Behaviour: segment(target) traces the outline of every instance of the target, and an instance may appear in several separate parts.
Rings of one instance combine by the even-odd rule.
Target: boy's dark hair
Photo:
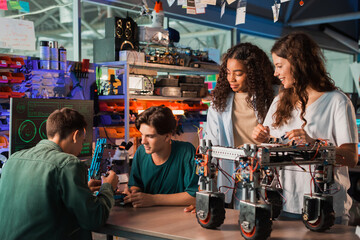
[[[75,110],[68,108],[64,108],[53,111],[49,116],[46,123],[47,138],[53,138],[58,133],[61,141],[67,137],[73,132],[78,130],[82,133],[87,126],[84,116]]]
[[[175,117],[172,113],[171,109],[167,107],[163,106],[155,106],[147,109],[139,115],[135,122],[136,127],[139,131],[141,124],[146,124],[150,126],[155,128],[158,134],[162,135],[170,133],[174,134],[176,127],[176,121]]]

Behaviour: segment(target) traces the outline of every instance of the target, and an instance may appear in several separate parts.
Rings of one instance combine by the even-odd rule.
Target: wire
[[[116,145],[109,137],[107,133],[105,125],[100,121],[102,120],[99,120],[99,121],[103,128],[107,139],[114,145]],[[99,116],[100,118],[100,115],[98,114],[94,116]]]
[[[199,150],[200,146],[199,144],[196,149],[196,154],[199,154]]]
[[[57,5],[51,6],[40,10],[29,13],[19,14],[18,15],[6,16],[8,18],[15,18],[29,15],[33,15],[49,11],[50,10],[56,8],[60,8],[72,5],[74,3],[67,3],[69,4]]]
[[[297,163],[293,160],[292,159],[292,163],[300,168],[305,172],[307,172],[305,168],[302,167]]]
[[[222,174],[223,172],[223,174],[230,183],[232,183],[231,179],[229,179],[233,177],[230,175],[218,165],[218,169],[219,169]]]
[[[219,186],[219,190],[221,193],[221,188],[227,188],[227,189],[224,193],[226,194],[230,189],[234,190],[235,188],[236,187],[232,187],[223,185],[224,186]]]
[[[235,179],[231,176],[233,175],[231,175],[220,167],[219,163],[218,165],[218,169],[225,175],[223,176],[227,176],[230,177],[235,183]],[[231,181],[228,177],[229,182],[231,182]]]
[[[311,178],[310,185],[310,197],[312,197],[312,182],[317,182],[314,180],[314,176],[312,174],[311,170],[311,166],[309,163],[309,170]]]
[[[274,171],[275,169],[275,175],[278,181],[280,188],[282,188],[281,182],[280,181],[279,174],[275,166]]]
[[[252,166],[250,166],[250,170],[251,172],[255,172],[256,171],[259,164],[259,161],[256,161],[256,164],[254,170]],[[254,160],[256,159],[254,158],[253,158]]]
[[[314,155],[311,160],[312,162],[314,160],[318,153],[321,146],[319,143],[318,146]]]

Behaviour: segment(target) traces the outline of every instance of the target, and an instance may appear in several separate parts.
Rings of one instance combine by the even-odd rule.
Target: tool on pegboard
[[[68,97],[72,98],[76,96],[76,94],[79,94],[81,99],[85,99],[84,88],[84,81],[81,80],[85,80],[88,78],[89,70],[90,62],[89,64],[89,59],[83,59],[81,63],[79,62],[74,62],[70,69],[70,72],[73,73],[73,87],[70,92]]]

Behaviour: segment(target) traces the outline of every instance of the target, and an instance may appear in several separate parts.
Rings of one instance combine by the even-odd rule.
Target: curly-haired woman
[[[213,145],[236,147],[246,143],[259,143],[252,139],[252,132],[258,123],[262,123],[274,97],[274,91],[273,84],[277,83],[278,79],[273,76],[273,67],[265,52],[258,47],[250,43],[241,43],[229,49],[223,58],[216,86],[212,93],[212,104],[208,111],[207,120],[207,124],[204,138],[211,140]],[[231,203],[233,191],[230,189],[235,185],[233,180],[219,172],[218,179],[218,186],[222,192],[226,192],[225,199],[225,203]],[[222,160],[219,165],[223,170],[232,175],[235,166],[233,161]]]
[[[284,87],[274,100],[265,119],[263,125],[259,125],[254,129],[253,136],[256,141],[267,142],[270,136],[279,137],[284,136],[291,140],[313,143],[317,138],[328,139],[336,145],[336,163],[343,166],[335,168],[335,183],[331,188],[333,192],[333,205],[336,219],[335,223],[348,224],[348,213],[352,202],[346,191],[350,185],[348,173],[348,166],[355,166],[358,161],[358,151],[357,147],[358,137],[355,114],[351,101],[346,95],[337,89],[325,69],[324,58],[319,46],[307,35],[303,33],[292,33],[279,39],[272,48],[272,56],[275,67],[275,76],[279,78]],[[283,209],[286,213],[301,214],[303,206],[303,195],[311,192],[311,177],[309,173],[302,170],[295,166],[290,166],[281,171],[281,179],[286,201]]]

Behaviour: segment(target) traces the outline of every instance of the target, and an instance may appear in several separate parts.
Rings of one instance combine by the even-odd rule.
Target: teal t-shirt
[[[195,149],[191,143],[178,141],[172,141],[170,158],[162,165],[155,165],[150,154],[146,153],[143,144],[137,150],[134,157],[131,169],[130,178],[128,183],[129,187],[134,186],[140,187],[144,193],[155,194],[171,194],[185,192],[194,197],[195,197],[198,189],[198,175],[196,175],[196,167],[194,159]]]

